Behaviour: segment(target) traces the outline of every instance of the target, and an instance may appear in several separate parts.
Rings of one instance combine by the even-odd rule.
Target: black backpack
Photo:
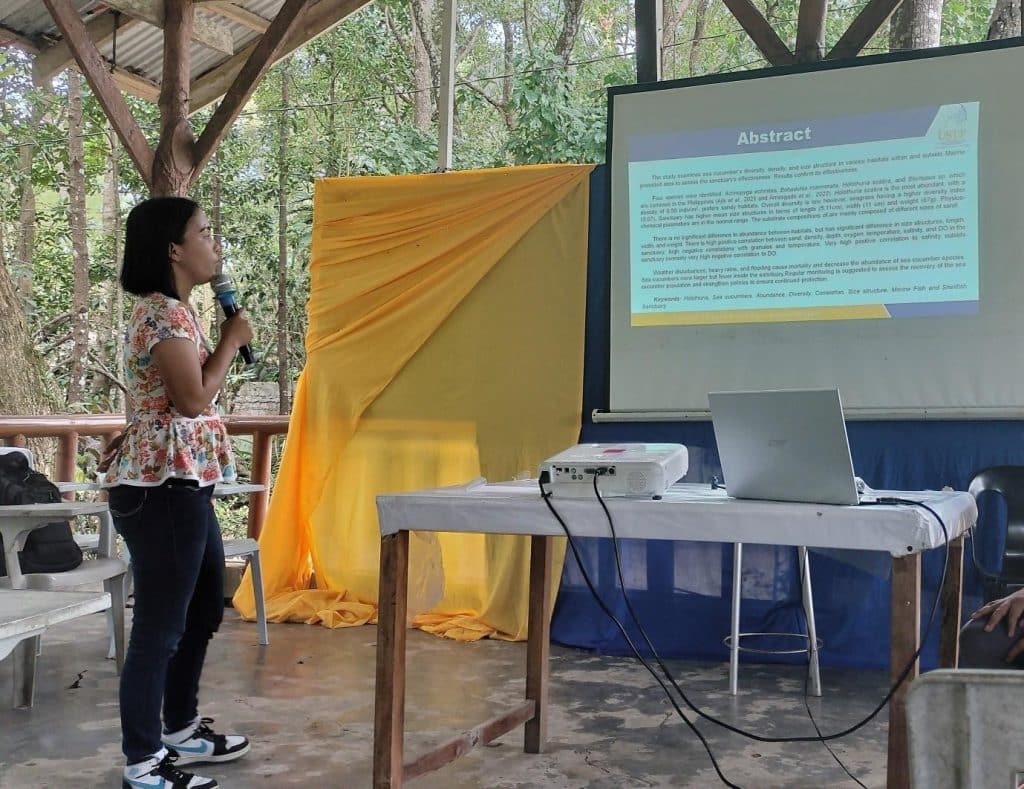
[[[19,552],[19,563],[23,573],[63,572],[78,567],[82,561],[82,552],[74,540],[69,521],[64,520],[51,522],[30,532],[26,540],[23,550]],[[29,466],[27,457],[21,452],[0,453],[0,505],[16,505],[40,503],[57,503],[61,501],[61,496],[56,486],[41,473],[33,470]],[[7,572],[4,553],[0,542],[0,577],[5,576]]]

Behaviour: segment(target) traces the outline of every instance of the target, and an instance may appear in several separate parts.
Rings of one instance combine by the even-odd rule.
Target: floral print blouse
[[[124,484],[140,486],[156,486],[171,478],[196,480],[201,487],[236,479],[236,468],[226,429],[213,402],[196,419],[183,416],[172,403],[151,352],[156,343],[171,338],[185,338],[195,343],[201,364],[205,363],[212,351],[201,330],[197,316],[190,306],[160,293],[152,293],[138,300],[127,326],[124,357],[127,389],[126,400],[126,431],[106,470],[101,472],[100,482],[105,486]]]

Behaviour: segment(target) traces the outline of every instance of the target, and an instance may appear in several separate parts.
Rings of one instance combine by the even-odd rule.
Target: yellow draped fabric
[[[340,626],[368,623],[376,617],[379,536],[374,497],[379,493],[464,483],[481,474],[495,480],[535,472],[539,461],[576,441],[579,427],[582,380],[589,166],[539,166],[400,177],[327,179],[316,184],[306,364],[298,383],[284,454],[260,540],[268,619]],[[417,627],[469,641],[488,635],[518,639],[526,636],[528,542],[525,538],[450,534],[414,536],[411,544],[410,609]],[[253,618],[255,607],[248,573],[233,601],[242,616]]]

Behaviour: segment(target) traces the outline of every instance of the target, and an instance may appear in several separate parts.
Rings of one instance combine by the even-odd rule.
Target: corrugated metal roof
[[[96,25],[107,19],[116,30],[115,37],[100,41],[96,49],[116,69],[115,76],[123,89],[154,101],[161,80],[163,63],[163,30],[140,19],[128,9],[144,4],[137,0],[72,0],[72,4],[86,23]],[[195,30],[190,51],[190,78],[193,84],[231,61],[240,66],[233,54],[214,48],[210,43],[223,39],[237,55],[260,39],[259,18],[271,22],[282,6],[285,0],[223,0],[195,4],[197,16],[195,27],[204,27],[212,32],[205,40]],[[0,46],[19,46],[33,53],[42,64],[41,54],[48,53],[46,72],[66,62],[53,47],[61,44],[62,36],[45,5],[39,0],[0,0]],[[303,26],[303,43],[332,26],[364,4],[368,0],[321,0],[312,3],[305,13],[315,21]],[[215,98],[208,89],[199,91],[198,101],[205,104]],[[162,0],[145,0],[158,7]],[[59,71],[44,76],[55,76]],[[221,93],[228,87],[224,83]]]

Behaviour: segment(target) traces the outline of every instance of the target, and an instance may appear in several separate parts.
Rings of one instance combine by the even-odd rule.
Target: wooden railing
[[[42,416],[14,416],[0,415],[0,441],[10,446],[25,446],[28,438],[56,438],[59,443],[55,473],[57,482],[75,481],[75,474],[79,436],[100,436],[104,445],[123,431],[125,423],[124,415],[105,414],[97,415],[63,414]],[[234,415],[223,418],[230,434],[251,435],[253,439],[250,481],[267,486],[263,492],[249,494],[248,535],[255,538],[259,536],[269,500],[272,436],[288,434],[288,416],[245,416]]]

